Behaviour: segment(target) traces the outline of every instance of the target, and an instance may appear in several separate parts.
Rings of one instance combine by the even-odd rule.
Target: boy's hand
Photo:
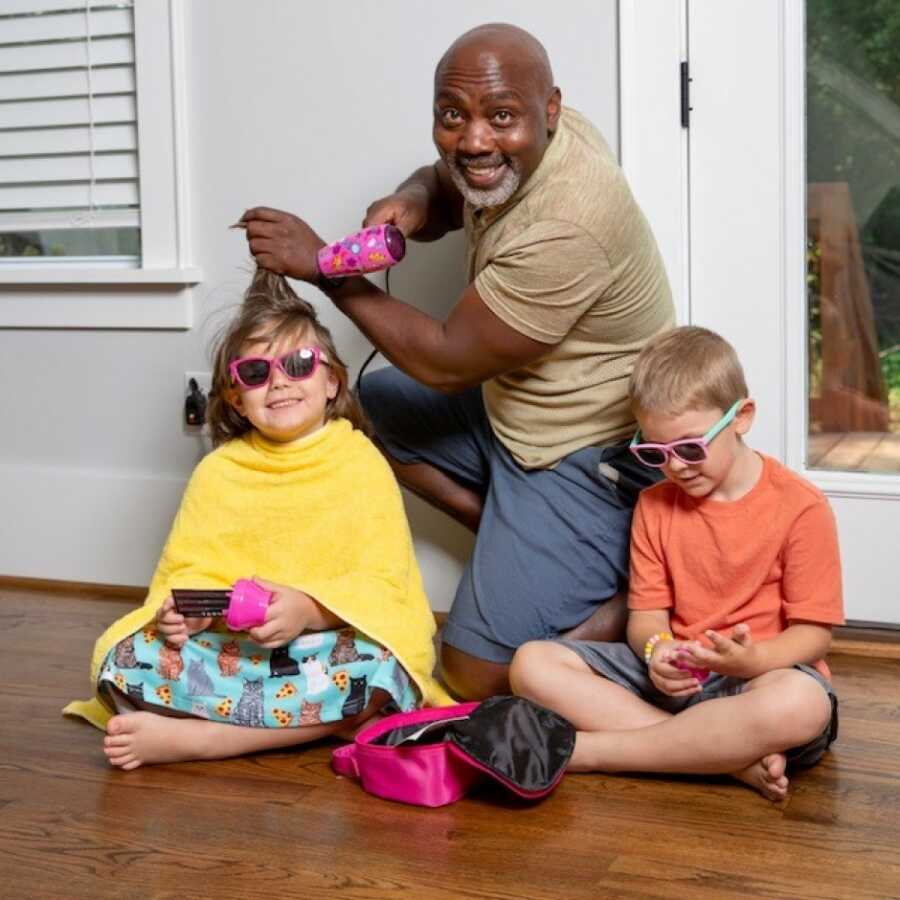
[[[675,660],[679,658],[679,654],[683,654],[685,648],[693,647],[693,643],[678,641],[659,641],[654,648],[648,670],[652,682],[661,692],[670,696],[683,697],[689,696],[700,691],[701,687],[696,678],[689,672],[679,668],[674,665]]]
[[[735,626],[730,639],[713,630],[704,632],[712,644],[712,648],[707,648],[695,643],[690,645],[682,653],[682,659],[690,665],[700,668],[704,668],[723,675],[745,678],[751,678],[757,676],[757,652],[752,640],[749,626],[743,623]]]
[[[157,627],[167,643],[174,647],[180,647],[193,635],[210,627],[212,621],[211,617],[187,618],[177,612],[172,596],[170,594],[166,599],[157,614]]]
[[[288,644],[308,628],[313,601],[307,594],[294,588],[254,577],[255,582],[274,594],[267,610],[264,623],[248,631],[250,638],[262,647],[268,649],[274,649]]]

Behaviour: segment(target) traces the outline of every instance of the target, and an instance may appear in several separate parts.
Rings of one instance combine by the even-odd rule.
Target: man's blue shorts
[[[627,583],[631,515],[640,489],[656,481],[659,474],[636,461],[625,445],[584,448],[564,458],[554,469],[523,470],[492,432],[478,387],[450,397],[422,385],[390,366],[364,377],[360,397],[385,450],[400,463],[428,463],[485,497],[483,511],[474,551],[463,574],[443,634],[443,641],[477,658],[507,664],[518,647],[529,640],[554,638],[582,622]]]

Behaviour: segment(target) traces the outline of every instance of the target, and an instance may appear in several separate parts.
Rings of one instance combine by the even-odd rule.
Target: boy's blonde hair
[[[283,276],[259,267],[256,271],[237,315],[224,329],[216,341],[213,353],[213,373],[207,417],[213,445],[217,446],[252,430],[253,425],[228,402],[228,392],[232,387],[228,364],[241,357],[241,349],[251,337],[276,341],[283,336],[310,333],[330,364],[329,372],[339,381],[337,395],[326,403],[325,421],[340,417],[348,419],[355,428],[370,434],[369,422],[350,387],[347,367],[338,355],[330,331],[318,319],[315,308],[297,295]]]
[[[679,415],[689,410],[718,409],[725,412],[739,399],[747,398],[749,394],[742,366],[733,347],[716,332],[697,326],[682,326],[658,335],[647,343],[637,358],[629,386],[633,410],[655,410],[671,415]]]

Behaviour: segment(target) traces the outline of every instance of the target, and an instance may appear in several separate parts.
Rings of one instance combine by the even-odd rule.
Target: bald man
[[[433,137],[440,159],[416,171],[391,194],[369,206],[364,224],[393,223],[412,239],[428,241],[465,227],[469,283],[445,322],[436,319],[358,277],[335,283],[319,280],[315,255],[324,242],[302,219],[267,207],[248,210],[242,218],[251,249],[260,265],[317,284],[395,366],[364,377],[360,395],[385,453],[402,484],[473,530],[478,537],[444,629],[441,656],[444,679],[459,697],[480,698],[508,691],[508,665],[517,647],[528,640],[561,636],[598,640],[617,640],[624,630],[630,520],[637,493],[654,478],[630,456],[626,445],[635,428],[626,389],[634,358],[649,337],[674,325],[671,295],[654,238],[607,144],[585,117],[562,105],[545,49],[533,36],[515,26],[496,24],[473,29],[456,40],[439,61],[434,76]]]

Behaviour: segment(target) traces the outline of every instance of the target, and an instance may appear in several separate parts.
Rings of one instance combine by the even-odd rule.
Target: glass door
[[[858,623],[900,624],[900,598],[896,569],[900,523],[900,11],[895,0],[686,0],[687,57],[690,73],[686,231],[688,236],[689,295],[685,320],[715,329],[735,344],[759,412],[749,438],[752,446],[785,462],[826,493],[839,525],[847,618]],[[653,50],[665,51],[665,42],[657,39]]]
[[[839,0],[806,0],[806,118],[808,366],[808,430],[805,462],[809,469],[847,472],[900,473],[900,10],[895,0],[846,3]]]

